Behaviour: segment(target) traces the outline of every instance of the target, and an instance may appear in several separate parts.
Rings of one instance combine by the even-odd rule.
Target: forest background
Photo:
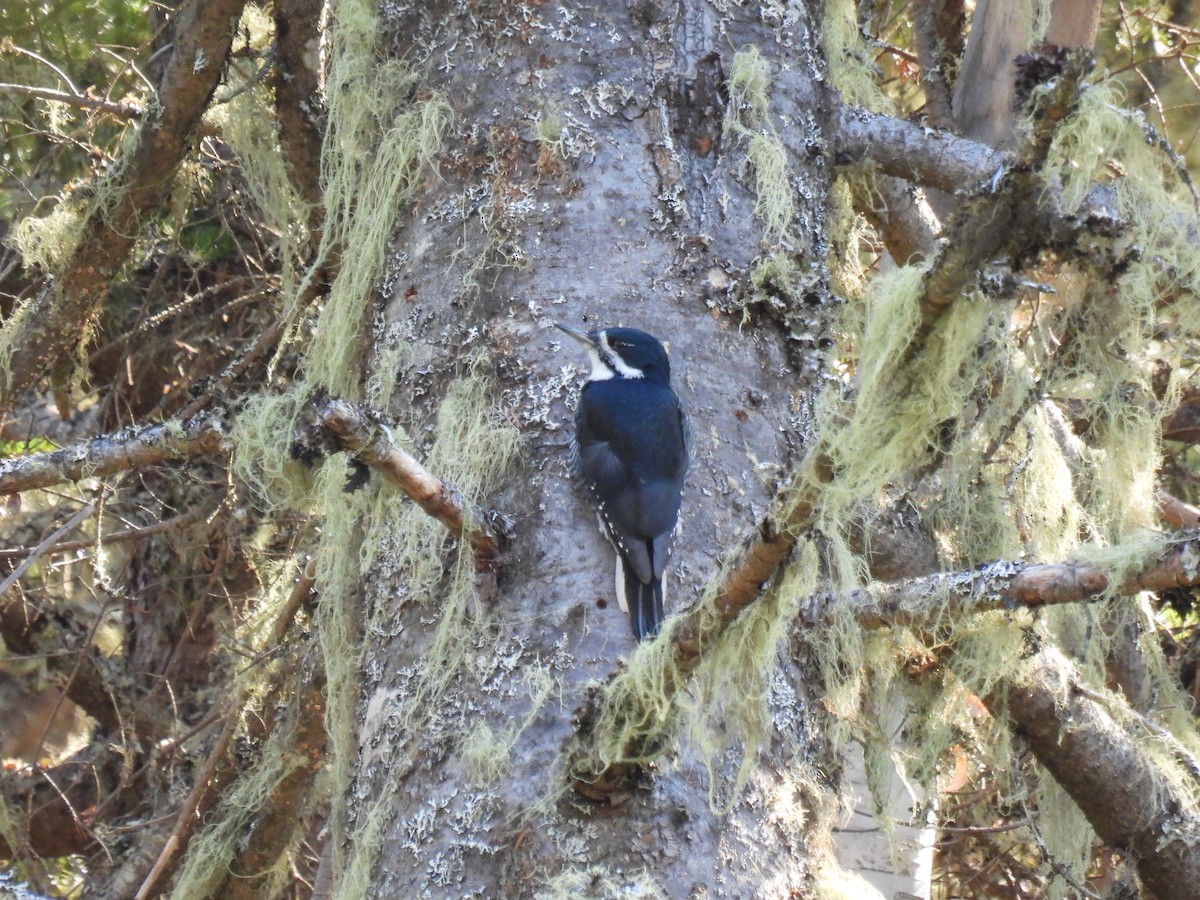
[[[183,3],[50,1],[0,7],[0,495],[0,717],[0,891],[28,897],[807,896],[1200,896],[1200,644],[1194,590],[1200,576],[1198,317],[1200,18],[1192,3],[635,0],[625,3],[187,0]],[[666,340],[694,438],[668,625],[657,640],[635,647],[609,593],[612,560],[564,469],[573,402],[587,369],[552,324],[639,326]]]

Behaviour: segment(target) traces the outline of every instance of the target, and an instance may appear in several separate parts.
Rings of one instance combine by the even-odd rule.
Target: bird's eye
[[[622,340],[618,340],[613,342],[612,346],[616,349],[623,349],[627,348],[631,345],[627,342]]]

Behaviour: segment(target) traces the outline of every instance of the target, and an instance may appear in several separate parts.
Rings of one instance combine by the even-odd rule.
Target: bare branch
[[[188,526],[212,513],[212,509],[200,508],[151,525],[102,534],[98,539],[91,539],[62,542],[48,546],[42,551],[43,555],[52,555],[89,549],[98,545],[135,541]],[[0,548],[0,559],[19,558],[31,553],[34,548],[23,547]]]
[[[1039,606],[1078,602],[1101,597],[1110,587],[1110,572],[1103,567],[1079,562],[1026,564],[998,561],[971,571],[940,574],[893,584],[881,584],[855,591],[848,596],[823,593],[808,598],[801,611],[801,621],[810,628],[831,623],[839,610],[850,609],[861,627],[869,629],[900,626],[923,626],[944,615],[959,615],[1014,606]],[[1129,576],[1114,589],[1121,595],[1200,584],[1200,539],[1191,536],[1176,543],[1166,554]]]
[[[19,46],[10,42],[6,42],[5,49],[32,59],[53,71],[67,86],[73,94],[79,95],[79,89],[63,69],[47,58],[31,50]]]
[[[261,333],[236,360],[232,361],[215,381],[202,394],[191,401],[177,413],[179,419],[187,420],[207,407],[215,397],[227,390],[232,383],[244,373],[246,369],[274,345],[287,326],[287,316],[276,320]]]
[[[174,422],[131,429],[60,450],[17,457],[0,462],[0,496],[93,477],[99,477],[176,458],[223,453],[229,449],[218,416],[200,416],[182,424]]]
[[[1175,528],[1194,528],[1200,525],[1200,509],[1160,489],[1155,492],[1155,499],[1160,515],[1165,522]]]
[[[309,802],[314,781],[324,768],[327,739],[324,723],[326,683],[319,652],[313,651],[298,685],[289,685],[289,690],[295,695],[289,723],[285,727],[288,738],[287,753],[292,769],[277,782],[274,789],[257,810],[252,826],[239,844],[239,853],[229,864],[224,882],[213,894],[230,900],[253,900],[263,896],[270,874],[281,857],[293,843],[293,836],[303,823],[303,814]]]
[[[9,590],[41,556],[45,554],[59,538],[68,533],[95,511],[96,506],[93,502],[87,504],[79,510],[65,523],[53,532],[45,539],[29,551],[27,556],[0,584],[0,610],[6,609],[8,605],[5,596]]]
[[[955,56],[948,52],[942,40],[942,33],[937,26],[940,18],[948,18],[947,9],[952,4],[933,2],[921,2],[914,6],[913,36],[919,60],[921,84],[926,97],[925,116],[936,128],[950,128],[954,121],[951,105],[951,88],[947,72]]]
[[[1163,439],[1180,442],[1190,445],[1200,443],[1200,390],[1190,387],[1185,389],[1178,405],[1163,422]]]
[[[93,109],[110,113],[126,119],[136,119],[143,115],[142,107],[131,104],[121,104],[83,94],[72,93],[34,86],[9,83],[0,83],[0,94],[17,94],[66,104],[82,108]]]
[[[11,859],[26,848],[41,857],[57,857],[81,852],[93,839],[87,817],[81,819],[78,810],[94,810],[96,804],[115,780],[113,776],[119,771],[120,755],[114,748],[106,747],[99,751],[109,765],[93,765],[88,755],[95,745],[50,770],[28,769],[6,774],[0,784],[10,809],[27,810],[19,834],[26,846],[10,847],[5,837],[0,833],[0,858]]]
[[[292,178],[301,195],[313,208],[310,227],[318,227],[323,207],[320,176],[320,165],[325,113],[320,93],[319,26],[323,0],[277,0],[274,7],[278,64],[274,74],[274,86],[281,147],[286,157]]]
[[[923,127],[907,121],[857,108],[842,106],[834,112],[832,135],[835,159],[839,165],[870,163],[882,173],[951,192],[976,184],[1011,166],[1015,156],[986,145],[958,137],[948,132]]]
[[[345,401],[335,398],[318,398],[313,402],[320,425],[329,431],[345,449],[353,453],[359,461],[375,469],[406,493],[426,512],[443,523],[455,536],[467,540],[475,552],[477,567],[490,568],[499,560],[501,541],[499,534],[482,518],[472,513],[464,499],[457,490],[428,471],[412,456],[396,445],[389,432],[371,420],[367,414]]]
[[[198,812],[211,806],[217,793],[221,770],[228,765],[231,742],[241,725],[239,713],[247,698],[249,687],[243,687],[223,708],[219,717],[224,723],[205,764],[179,811],[172,829],[137,891],[136,898],[151,897],[155,885],[176,865],[179,851],[185,846],[199,822]],[[279,646],[288,631],[301,604],[310,595],[315,583],[315,568],[310,561],[302,562],[299,568],[299,574],[290,594],[273,623],[268,647],[273,649]]]

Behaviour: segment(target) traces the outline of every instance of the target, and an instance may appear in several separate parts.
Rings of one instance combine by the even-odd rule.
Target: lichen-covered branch
[[[1117,696],[1102,699],[1083,685],[1071,663],[1054,647],[1043,644],[1016,673],[1003,679],[996,690],[983,699],[995,716],[1006,716],[1026,739],[1032,752],[1077,804],[1103,842],[1132,856],[1144,885],[1154,896],[1162,898],[1200,898],[1200,815],[1189,793],[1164,773],[1164,768],[1133,738],[1132,729],[1118,719],[1125,706]]]
[[[1025,565],[1001,561],[974,571],[937,575],[856,591],[848,597],[820,594],[808,599],[801,609],[801,621],[812,628],[831,623],[836,612],[849,606],[859,625],[867,629],[925,624],[945,615],[960,615],[1017,605],[1034,606],[1077,602],[1102,595],[1110,587],[1110,572],[1102,566],[1078,562]],[[767,519],[729,569],[712,605],[699,605],[684,613],[666,633],[672,649],[666,657],[662,677],[655,680],[669,696],[698,665],[704,653],[747,607],[758,600],[765,586],[789,556],[799,533],[810,527],[813,508],[802,492],[786,516],[787,528]],[[576,713],[577,735],[570,766],[576,791],[592,800],[610,800],[624,795],[639,768],[635,763],[622,763],[594,769],[588,766],[591,732],[609,699],[598,689]],[[1125,578],[1115,590],[1123,594],[1200,584],[1200,539],[1190,537],[1174,545],[1164,556]],[[809,492],[832,478],[818,453]],[[639,743],[649,746],[657,741],[656,735],[639,735]],[[629,758],[640,755],[631,746]],[[627,711],[636,721],[637,711]]]
[[[925,275],[920,303],[921,325],[913,339],[913,348],[921,346],[942,314],[977,280],[984,264],[997,256],[1013,255],[1036,244],[1044,232],[1032,225],[1044,218],[1037,215],[1039,200],[1045,186],[1039,172],[1046,160],[1055,131],[1076,107],[1082,87],[1082,80],[1092,65],[1091,56],[1083,51],[1067,55],[1058,75],[1043,92],[1035,94],[1031,133],[1019,152],[1017,162],[1007,169],[999,169],[992,185],[963,200],[946,227],[947,241]]]
[[[801,622],[812,628],[831,623],[838,612],[849,609],[860,626],[867,629],[925,625],[944,615],[959,615],[1020,605],[1030,607],[1077,602],[1099,597],[1109,589],[1112,576],[1103,566],[1080,562],[1025,564],[1001,561],[966,572],[943,573],[894,584],[880,584],[852,592],[849,596],[824,593],[808,598],[801,610]],[[1114,590],[1121,595],[1200,584],[1200,539],[1189,538],[1176,543],[1165,555],[1126,577]]]
[[[98,195],[85,216],[77,243],[54,283],[15,318],[16,333],[6,336],[12,351],[8,369],[0,374],[0,408],[10,408],[19,396],[47,373],[56,374],[97,317],[112,278],[126,262],[145,221],[165,206],[177,167],[190,148],[193,134],[224,71],[236,23],[246,0],[189,0],[177,10],[175,26],[175,47],[161,83],[154,112],[143,117],[135,144],[104,183],[96,187]]]
[[[56,451],[37,453],[0,461],[0,495],[12,494],[92,477],[100,477],[176,458],[227,452],[228,446],[219,418],[215,416],[200,416],[182,424],[175,422],[129,429]]]
[[[1013,155],[980,143],[959,137],[949,132],[930,129],[895,117],[874,113],[860,108],[841,106],[833,114],[831,134],[835,161],[841,166],[869,163],[882,173],[952,193],[978,183],[1011,166],[1015,159]]]
[[[397,445],[388,430],[377,423],[366,413],[344,400],[326,397],[314,399],[314,410],[320,425],[336,438],[342,448],[354,454],[356,459],[376,470],[406,493],[427,513],[441,522],[456,536],[469,542],[474,551],[478,570],[491,568],[498,561],[501,547],[500,535],[481,517],[472,513],[465,500],[456,489],[428,471],[412,456]]]
[[[687,675],[698,663],[705,646],[709,646],[746,608],[760,597],[765,586],[790,555],[798,537],[811,527],[817,493],[834,478],[827,456],[820,445],[811,455],[804,477],[798,479],[799,487],[786,506],[764,518],[752,539],[746,543],[734,563],[726,572],[710,608],[697,607],[684,613],[680,625],[669,631],[674,649],[673,669]]]
[[[669,642],[669,649],[661,655],[661,670],[653,679],[668,701],[701,662],[705,649],[713,646],[746,608],[760,599],[767,584],[792,553],[798,535],[811,526],[814,493],[832,477],[826,456],[820,450],[813,452],[809,479],[801,479],[802,486],[787,508],[766,516],[726,573],[712,603],[700,603],[670,622],[658,640]],[[613,706],[626,700],[610,688],[591,691],[575,714],[576,734],[569,752],[568,768],[576,791],[591,800],[613,801],[625,795],[641,768],[634,762],[619,762],[609,765],[597,765],[594,750],[596,727],[609,713],[635,721],[652,722],[655,717],[641,709],[613,710]],[[639,745],[625,747],[622,759],[636,759],[645,756],[645,748],[658,746],[664,734],[651,726],[631,739]]]

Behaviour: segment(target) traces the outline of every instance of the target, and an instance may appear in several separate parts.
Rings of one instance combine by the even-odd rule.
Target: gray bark
[[[762,750],[752,779],[727,816],[711,811],[707,783],[688,746],[666,754],[647,787],[616,808],[597,808],[561,792],[563,748],[587,685],[610,674],[634,648],[628,623],[611,598],[613,559],[586,505],[568,486],[565,464],[573,398],[586,372],[583,359],[549,327],[554,323],[638,326],[669,342],[676,387],[693,420],[693,457],[667,605],[676,610],[694,600],[727,551],[760,520],[770,497],[755,464],[787,466],[804,438],[800,417],[817,371],[830,302],[823,278],[823,210],[827,184],[816,34],[820,7],[788,6],[786,23],[762,22],[757,9],[723,16],[704,3],[500,6],[458,16],[452,4],[385,4],[397,52],[429,68],[428,86],[451,99],[457,116],[439,157],[441,180],[431,181],[397,234],[381,334],[412,343],[392,412],[419,443],[430,435],[432,404],[470,350],[491,348],[510,416],[528,441],[522,463],[493,503],[514,525],[486,643],[470,650],[480,665],[465,667],[423,734],[397,733],[394,711],[427,661],[433,612],[417,605],[399,609],[397,635],[373,641],[368,666],[384,673],[366,697],[356,797],[389,797],[389,817],[373,891],[376,896],[527,895],[572,872],[616,884],[652,884],[667,895],[772,896],[805,890],[819,855],[808,851],[809,828],[782,810],[796,801],[789,760],[810,751],[812,714],[796,668],[786,661],[777,682],[777,739]],[[722,133],[723,87],[735,51],[756,45],[772,72],[770,120],[790,152],[796,209],[793,252],[812,277],[804,292],[776,298],[787,314],[774,322],[755,315],[743,329],[739,304],[750,296],[749,272],[763,239],[743,150]],[[539,668],[553,679],[551,698],[511,749],[509,775],[491,787],[474,787],[460,747],[465,732],[481,723],[503,734],[530,709],[528,675]],[[535,137],[538,116],[555,116],[565,141],[549,160]],[[391,603],[404,584],[384,576],[363,586],[369,603]],[[818,802],[806,821],[825,819]]]

